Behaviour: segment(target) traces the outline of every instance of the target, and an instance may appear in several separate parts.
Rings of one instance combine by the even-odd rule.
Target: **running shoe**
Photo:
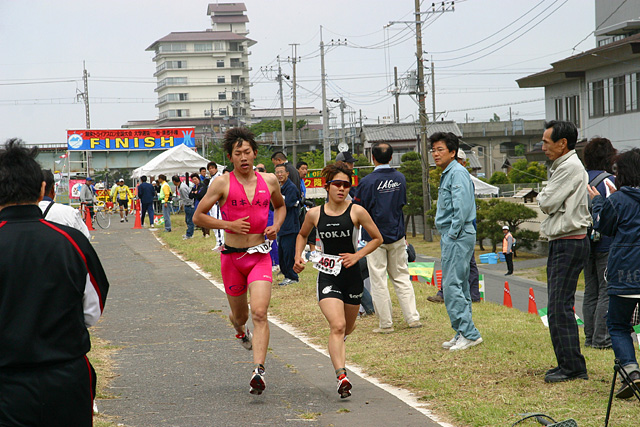
[[[252,372],[252,377],[250,383],[250,394],[259,395],[265,390],[264,371],[257,368]]]
[[[349,380],[346,376],[345,376],[338,380],[337,391],[341,398],[346,398],[351,396],[351,391],[352,386]]]
[[[235,334],[236,338],[240,340],[240,343],[245,349],[250,350],[252,349],[252,335],[248,329],[249,328],[247,328],[245,333],[241,334]]]

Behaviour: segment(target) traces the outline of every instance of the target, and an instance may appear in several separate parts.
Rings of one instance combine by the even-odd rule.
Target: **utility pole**
[[[293,52],[292,62],[293,66],[293,114],[292,119],[293,139],[292,143],[293,147],[292,163],[295,165],[297,162],[297,118],[296,87],[296,64],[299,59],[297,56],[297,46],[300,44],[294,43],[291,44]]]
[[[282,81],[283,77],[281,69],[280,56],[279,58],[279,54],[277,58],[278,64],[278,74],[277,79],[279,83],[280,105],[280,115],[281,127],[282,143],[282,147],[283,153],[285,150],[285,142],[286,144],[285,130],[284,105],[283,86]]]
[[[88,79],[89,75],[86,69],[85,62],[83,60],[83,77],[84,91],[77,94],[77,99],[82,99],[84,103],[85,107],[85,114],[86,128],[90,130],[90,111],[89,106],[88,83]],[[91,167],[90,163],[91,161],[91,153],[88,151],[83,151],[83,159],[86,163],[86,172],[87,176],[90,175],[90,171]]]
[[[394,111],[395,115],[395,123],[399,123],[399,96],[398,79],[397,68],[398,67],[394,66],[394,81],[395,103],[395,107]]]
[[[329,129],[329,124],[328,111],[326,99],[326,76],[325,71],[324,48],[324,43],[322,39],[322,26],[320,26],[320,46],[321,68],[322,103],[323,129],[323,165],[325,166],[331,160],[330,147],[330,143],[328,135]]]
[[[427,146],[426,124],[427,122],[425,100],[424,75],[422,39],[422,32],[420,14],[420,0],[415,0],[415,18],[416,32],[417,66],[418,92],[420,129],[420,149],[422,156],[422,173],[423,195],[423,216],[424,240],[429,242],[433,241],[431,229],[427,221],[427,213],[431,208],[429,181],[429,160]]]
[[[436,120],[436,111],[435,90],[435,77],[434,66],[433,57],[431,60],[431,80],[432,86],[431,90],[432,100],[433,121],[435,124]]]
[[[343,143],[346,143],[346,137],[345,126],[344,115],[345,103],[343,97],[340,97],[339,102],[340,102],[341,118],[342,138],[341,138]]]

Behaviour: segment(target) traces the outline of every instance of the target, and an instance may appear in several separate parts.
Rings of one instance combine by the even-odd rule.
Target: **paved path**
[[[236,342],[227,318],[229,311],[225,294],[161,245],[150,230],[131,230],[132,223],[113,222],[109,230],[92,232],[94,245],[108,274],[111,286],[103,318],[94,329],[96,335],[122,348],[115,355],[115,378],[109,391],[119,398],[97,401],[101,412],[116,417],[117,422],[132,427],[155,426],[296,426],[437,426],[431,419],[393,395],[355,374],[349,374],[354,386],[354,396],[344,400],[338,398],[331,361],[282,329],[272,324],[270,348],[267,358],[266,392],[260,397],[248,394],[252,355]],[[305,421],[301,414],[320,413],[316,421]]]

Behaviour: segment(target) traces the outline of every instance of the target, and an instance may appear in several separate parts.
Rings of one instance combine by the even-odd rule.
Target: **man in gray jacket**
[[[549,249],[547,268],[548,294],[548,317],[550,334],[558,366],[548,371],[545,376],[545,382],[553,383],[577,379],[588,379],[586,364],[580,349],[578,329],[573,310],[578,277],[589,254],[589,242],[586,235],[590,220],[587,195],[588,175],[575,150],[578,133],[576,126],[572,122],[550,121],[545,126],[542,149],[547,157],[553,163],[549,171],[550,177],[547,185],[539,194],[537,198],[541,210],[548,216],[541,224],[541,232],[549,238]]]

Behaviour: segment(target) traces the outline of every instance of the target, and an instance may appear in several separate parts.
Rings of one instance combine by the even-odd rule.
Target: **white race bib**
[[[316,255],[311,257],[310,260],[314,263],[313,266],[315,268],[320,272],[333,275],[338,276],[341,270],[342,262],[340,256],[319,253]]]

